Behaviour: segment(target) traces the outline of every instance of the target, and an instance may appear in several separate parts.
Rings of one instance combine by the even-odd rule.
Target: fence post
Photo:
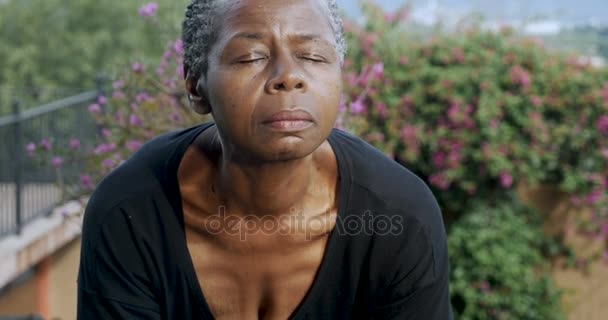
[[[106,78],[103,74],[100,74],[96,76],[96,88],[98,93],[97,94],[98,97],[102,96],[105,94],[104,89]]]
[[[21,166],[22,158],[22,148],[23,148],[21,139],[22,137],[21,123],[20,119],[21,117],[20,104],[18,100],[14,100],[12,107],[13,114],[16,120],[13,127],[14,140],[13,157],[14,178],[15,190],[15,209],[16,233],[20,235],[22,224],[22,208],[21,204],[22,182],[22,164]]]

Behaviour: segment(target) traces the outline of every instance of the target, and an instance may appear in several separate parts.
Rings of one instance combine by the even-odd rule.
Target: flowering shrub
[[[397,19],[387,19],[382,11],[368,4],[366,23],[362,25],[349,23],[347,27],[350,54],[345,67],[345,95],[342,106],[343,114],[340,124],[347,127],[425,178],[437,193],[443,208],[450,213],[465,213],[471,198],[491,198],[508,191],[520,182],[533,184],[542,183],[559,185],[562,190],[572,194],[574,203],[595,207],[595,232],[608,221],[608,71],[580,63],[575,59],[549,52],[535,41],[518,38],[514,32],[505,30],[498,34],[473,29],[464,35],[438,34],[425,41],[414,39]]]
[[[183,44],[181,40],[177,40],[169,45],[167,50],[155,70],[150,70],[140,63],[135,63],[130,71],[114,83],[111,98],[101,97],[98,102],[90,106],[89,110],[95,118],[101,129],[101,141],[93,151],[91,156],[93,163],[91,174],[98,173],[96,180],[118,166],[127,158],[141,147],[145,142],[162,133],[187,127],[205,121],[204,117],[191,112],[183,85]]]
[[[28,155],[53,166],[56,170],[59,184],[65,198],[73,198],[91,192],[98,181],[121,164],[142,146],[145,142],[162,133],[187,127],[209,120],[204,117],[191,112],[184,87],[183,60],[183,43],[179,39],[168,44],[166,51],[155,68],[136,62],[120,79],[113,82],[109,96],[99,96],[96,102],[89,105],[88,109],[99,129],[96,145],[89,149],[81,148],[80,141],[75,137],[69,141],[69,146],[53,146],[52,140],[44,139],[38,143],[30,142],[25,147]],[[88,164],[84,172],[80,174],[79,179],[65,179],[62,174],[62,167],[69,163],[84,163]],[[140,8],[140,14],[147,19],[154,14],[154,6],[147,5]]]

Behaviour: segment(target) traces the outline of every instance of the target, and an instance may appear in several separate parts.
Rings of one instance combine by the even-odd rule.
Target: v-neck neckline
[[[209,306],[199,282],[191,255],[187,246],[181,192],[177,174],[184,155],[193,142],[207,129],[215,125],[214,123],[206,123],[193,128],[191,133],[177,145],[167,164],[167,181],[173,197],[170,200],[180,223],[183,233],[182,243],[177,246],[181,252],[177,252],[177,258],[180,262],[191,290],[200,302],[200,308],[204,315],[212,319],[216,319]],[[329,235],[320,266],[308,291],[289,318],[295,320],[308,318],[308,310],[320,294],[324,284],[332,273],[332,259],[342,246],[337,223]],[[336,135],[340,134],[337,129],[333,129],[327,140],[335,155],[338,170],[339,188],[338,192],[339,196],[337,215],[336,219],[343,220],[347,215],[351,182],[350,171],[348,167],[348,160],[336,140]]]

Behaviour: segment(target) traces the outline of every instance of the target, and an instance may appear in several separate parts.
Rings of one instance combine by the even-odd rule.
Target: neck
[[[267,163],[249,164],[232,160],[229,154],[223,154],[219,162],[219,172],[215,181],[217,186],[215,192],[219,193],[222,204],[231,212],[236,212],[245,214],[268,215],[278,215],[292,212],[300,207],[313,182],[314,166],[313,155],[300,159],[285,161],[279,161]]]

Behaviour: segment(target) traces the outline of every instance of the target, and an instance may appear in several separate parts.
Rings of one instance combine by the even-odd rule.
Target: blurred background
[[[338,1],[343,10],[349,49],[344,67],[344,93],[336,126],[358,135],[424,179],[436,195],[443,212],[449,239],[451,299],[457,319],[604,319],[608,311],[608,27],[608,2],[603,0],[517,0]],[[84,206],[96,183],[153,136],[211,120],[191,113],[183,90],[181,22],[188,1],[0,0],[0,319],[75,319],[76,279],[80,247],[79,236]]]

